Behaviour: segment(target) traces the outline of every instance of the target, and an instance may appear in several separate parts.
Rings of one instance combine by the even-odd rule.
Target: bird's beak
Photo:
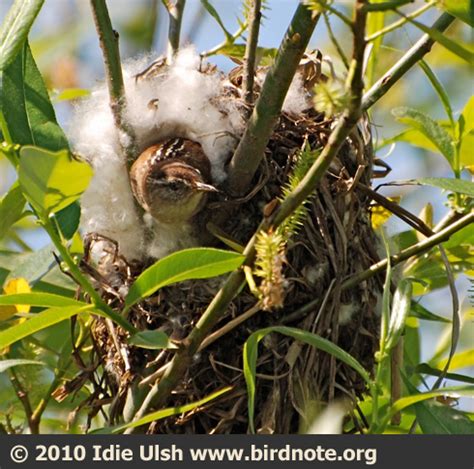
[[[198,191],[207,192],[220,192],[217,188],[212,185],[199,182],[194,183],[195,187]]]

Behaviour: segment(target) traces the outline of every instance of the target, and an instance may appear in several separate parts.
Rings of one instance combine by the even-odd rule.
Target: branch
[[[383,96],[387,93],[390,88],[414,65],[426,55],[431,49],[435,41],[428,34],[424,34],[420,39],[407,53],[366,92],[363,98],[362,107],[365,112],[368,109]],[[451,24],[456,19],[448,13],[443,13],[435,22],[431,28],[440,32],[444,32]]]
[[[281,45],[274,63],[267,75],[260,94],[246,129],[229,165],[229,192],[237,195],[241,195],[246,192],[254,176],[263,157],[266,146],[280,115],[284,100],[298,66],[320,16],[317,12],[311,12],[305,4],[299,4]]]
[[[33,412],[32,407],[27,392],[24,388],[17,375],[14,369],[12,368],[8,371],[10,371],[10,381],[13,387],[18,398],[22,404],[31,434],[39,434],[39,422],[32,420]]]
[[[186,0],[162,0],[168,12],[169,18],[168,45],[168,62],[172,63],[179,49],[181,28],[183,16]]]
[[[366,44],[364,40],[366,19],[367,15],[363,7],[365,0],[358,0],[356,6],[356,15],[353,27],[354,37],[353,56],[348,78],[347,87],[351,97],[347,110],[339,119],[337,124],[320,156],[306,176],[293,192],[287,197],[274,217],[264,219],[254,235],[247,245],[243,253],[246,257],[245,264],[252,265],[255,254],[255,242],[257,234],[260,230],[278,226],[310,194],[323,176],[325,171],[358,120],[361,114],[360,106],[363,87],[363,60]],[[161,379],[152,387],[133,420],[143,417],[151,406],[160,406],[165,404],[166,400],[186,371],[190,362],[204,340],[211,330],[224,314],[232,300],[238,293],[245,283],[245,278],[242,268],[232,273],[212,301],[190,334],[183,342],[183,348],[178,351],[165,371]],[[134,429],[129,429],[124,433],[131,433]]]
[[[449,239],[452,235],[466,226],[474,222],[474,212],[466,215],[442,230],[418,243],[413,245],[390,257],[390,262],[392,267],[412,257],[425,252],[437,245]],[[388,263],[387,259],[383,259],[370,267],[370,268],[351,277],[342,284],[341,289],[344,290],[351,288],[357,285],[385,269]]]
[[[394,22],[380,30],[365,38],[367,42],[373,41],[379,37],[384,35],[399,28],[409,21],[409,19],[413,19],[417,17],[434,6],[437,2],[434,0],[432,0],[420,8],[405,16],[407,18],[403,18]]]
[[[256,62],[256,56],[261,17],[261,0],[253,0],[250,8],[248,17],[249,29],[249,33],[246,46],[244,58],[244,69],[242,86],[244,102],[249,105],[253,104],[254,96],[253,90],[254,86],[254,81]]]
[[[103,55],[110,100],[110,106],[116,127],[120,135],[119,140],[122,150],[126,157],[127,162],[130,166],[136,156],[135,139],[133,131],[125,122],[124,113],[126,106],[125,91],[118,44],[118,33],[112,27],[105,0],[90,0],[94,19]]]

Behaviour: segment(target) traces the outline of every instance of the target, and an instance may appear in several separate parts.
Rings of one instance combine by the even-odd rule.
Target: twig
[[[10,381],[15,391],[15,392],[23,407],[30,431],[33,434],[39,434],[39,422],[32,419],[33,414],[33,410],[27,392],[24,388],[17,375],[14,369],[12,367],[10,370]]]
[[[320,16],[319,14],[308,9],[307,5],[299,4],[281,45],[274,63],[267,75],[260,94],[243,136],[233,156],[228,168],[229,180],[228,178],[229,192],[235,195],[241,195],[246,192],[253,178],[264,155],[265,148],[280,115],[284,100],[298,66]]]
[[[377,12],[391,10],[399,7],[409,3],[414,3],[415,0],[393,0],[389,1],[380,3],[368,3],[364,6],[367,12]]]
[[[391,257],[391,264],[394,266],[412,257],[425,252],[437,245],[449,239],[452,235],[466,226],[474,222],[474,212],[466,215],[442,230],[418,243],[403,250]],[[342,283],[342,291],[353,287],[382,271],[387,267],[387,259],[383,259],[370,267],[370,268],[351,277]]]
[[[221,50],[227,46],[234,44],[237,39],[242,36],[242,35],[246,30],[248,25],[247,20],[239,25],[238,30],[232,35],[228,37],[222,42],[214,47],[199,54],[202,59],[210,56],[218,54]]]
[[[339,119],[337,124],[320,156],[308,173],[309,177],[305,177],[302,181],[283,203],[276,217],[264,219],[256,233],[271,226],[276,227],[302,203],[313,190],[324,174],[323,168],[327,167],[356,123],[361,114],[360,108],[363,85],[362,77],[363,71],[363,59],[365,47],[364,35],[367,14],[362,7],[366,0],[358,0],[356,6],[356,14],[353,27],[354,35],[353,57],[348,77],[347,87],[351,97],[347,110]],[[161,379],[152,387],[134,418],[134,421],[144,416],[150,407],[163,405],[186,371],[189,363],[210,331],[221,317],[234,297],[240,290],[245,280],[243,271],[240,269],[232,273],[212,301],[190,334],[183,342],[183,348],[178,351],[171,361],[171,366],[167,368]],[[246,257],[245,264],[250,265],[254,259],[256,234],[255,233],[243,252]],[[124,433],[132,433],[134,429],[129,429]],[[315,23],[318,19],[310,19]]]
[[[330,39],[337,51],[341,60],[343,63],[345,68],[348,69],[349,67],[349,62],[344,52],[335,35],[328,17],[326,11],[323,15],[323,16],[325,23]]]
[[[383,96],[387,93],[390,88],[414,65],[430,51],[435,41],[428,34],[424,34],[416,44],[388,71],[364,94],[362,105],[364,111],[368,109]],[[447,13],[443,13],[434,23],[430,28],[441,32],[445,31],[451,24],[455,18]]]
[[[249,105],[253,104],[254,96],[253,90],[254,86],[254,81],[256,62],[256,56],[261,17],[261,0],[252,0],[252,4],[249,10],[248,22],[249,26],[249,31],[244,58],[244,64],[243,81],[242,86],[244,102]]]
[[[378,38],[388,33],[397,29],[407,22],[408,22],[408,19],[413,19],[419,16],[434,6],[436,4],[435,0],[427,3],[420,8],[405,16],[407,18],[403,18],[396,21],[367,37],[366,36],[366,41],[369,42],[373,41]]]
[[[168,12],[169,18],[168,43],[168,63],[172,63],[179,49],[181,28],[183,16],[186,0],[162,0]]]
[[[224,335],[228,333],[235,328],[257,313],[262,310],[261,304],[257,303],[252,307],[229,322],[219,329],[208,336],[206,338],[201,344],[198,350],[199,351],[204,349]]]
[[[114,119],[115,125],[120,135],[119,141],[128,165],[131,165],[136,155],[135,136],[132,129],[127,125],[124,117],[124,113],[126,106],[125,91],[120,58],[118,42],[118,33],[112,27],[105,0],[90,0],[94,19],[103,55],[109,93],[111,111]]]

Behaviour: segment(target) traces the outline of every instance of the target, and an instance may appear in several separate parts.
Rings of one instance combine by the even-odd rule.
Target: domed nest
[[[370,222],[370,200],[360,186],[371,184],[373,161],[371,140],[367,130],[357,129],[351,134],[318,187],[306,204],[307,210],[302,225],[289,240],[281,259],[279,299],[263,306],[247,286],[232,302],[214,330],[219,332],[206,340],[166,405],[180,406],[200,399],[229,384],[233,390],[194,411],[152,423],[146,431],[150,433],[246,433],[248,429],[246,386],[242,370],[242,348],[250,334],[259,329],[277,325],[290,326],[317,334],[337,344],[371,370],[378,341],[378,318],[376,306],[382,287],[382,279],[374,277],[348,289],[344,283],[347,278],[368,268],[377,261],[377,239]],[[238,200],[226,193],[225,168],[243,130],[248,112],[241,100],[241,68],[237,68],[226,76],[215,69],[192,60],[186,65],[196,77],[158,63],[144,70],[142,61],[127,68],[127,97],[130,103],[130,123],[136,132],[141,150],[158,139],[176,134],[200,142],[212,163],[213,181],[222,192],[211,196],[195,221],[202,229],[209,228],[209,245],[230,250],[221,240],[229,239],[244,246],[255,232],[267,210],[279,198],[303,148],[318,149],[325,145],[334,121],[313,109],[311,91],[315,81],[328,79],[320,71],[320,64],[306,58],[292,84],[280,118],[266,149],[266,154],[248,194]],[[126,177],[120,171],[125,167],[119,155],[116,133],[103,127],[100,144],[84,130],[76,139],[76,149],[92,163],[101,182],[93,185],[84,199],[83,229],[89,233],[83,266],[108,304],[120,311],[129,286],[144,268],[176,248],[164,238],[169,234],[155,235],[150,247],[140,229],[140,214],[134,205]],[[360,397],[365,388],[364,382],[352,369],[325,353],[279,334],[270,334],[261,342],[257,366],[255,427],[258,433],[295,433],[307,427],[306,416],[333,399],[344,396]],[[173,351],[155,351],[136,348],[127,344],[127,333],[98,317],[93,328],[94,356],[83,370],[103,370],[102,379],[93,378],[92,372],[87,375],[96,389],[87,402],[95,414],[103,405],[111,404],[109,414],[111,423],[130,418],[131,396],[144,395],[172,359]],[[186,281],[164,288],[132,309],[128,319],[139,329],[162,330],[175,340],[185,339],[224,282],[221,277],[208,280]],[[76,121],[95,119],[111,121],[103,91],[99,92],[78,110]],[[224,327],[245,313],[247,319],[229,330]],[[256,95],[265,72],[262,68],[256,80]],[[166,104],[170,88],[176,95],[173,102]],[[109,163],[113,166],[105,177],[100,176]],[[192,110],[197,106],[199,117]]]

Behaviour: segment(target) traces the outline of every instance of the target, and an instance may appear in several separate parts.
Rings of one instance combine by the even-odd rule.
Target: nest
[[[267,311],[260,310],[254,295],[246,287],[232,302],[214,331],[247,312],[249,318],[237,327],[207,343],[194,358],[179,386],[168,400],[167,406],[179,406],[198,400],[225,386],[232,386],[232,391],[194,411],[152,423],[146,431],[150,433],[246,433],[248,429],[246,386],[242,370],[242,348],[249,335],[258,329],[275,325],[286,325],[315,333],[337,344],[361,362],[366,369],[371,370],[378,341],[377,300],[382,287],[380,278],[374,277],[350,289],[341,289],[343,281],[353,274],[365,270],[379,259],[376,250],[377,240],[370,223],[370,199],[358,187],[358,181],[369,186],[372,177],[373,155],[370,140],[359,130],[354,130],[307,204],[308,211],[302,227],[287,245],[283,267],[284,283],[283,306]],[[260,345],[257,372],[255,427],[259,433],[296,433],[307,426],[306,416],[335,398],[347,396],[355,402],[365,390],[365,383],[352,369],[325,353],[278,334],[270,334]],[[305,144],[318,149],[327,142],[333,122],[312,109],[296,117],[283,113],[268,144],[265,158],[255,178],[252,193],[241,199],[231,199],[218,196],[208,202],[210,210],[203,210],[201,223],[206,224],[215,208],[225,207],[229,215],[219,221],[219,229],[244,246],[261,222],[264,211],[279,197],[291,171],[297,154]],[[98,317],[93,329],[94,352],[89,363],[82,363],[84,378],[64,392],[69,392],[88,381],[92,381],[94,390],[87,402],[92,417],[106,405],[112,405],[108,411],[110,423],[129,418],[127,399],[141,387],[146,393],[152,376],[154,381],[173,356],[173,351],[152,351],[128,346],[125,332]],[[129,320],[138,329],[160,329],[179,342],[188,335],[222,284],[223,278],[184,282],[164,288],[131,310]],[[108,245],[110,254],[101,267],[93,266],[85,255],[82,268],[95,279],[97,288],[108,303],[119,310],[123,303],[123,293],[145,266],[128,263],[120,254],[112,241],[100,236],[89,238],[90,246],[99,241]]]

